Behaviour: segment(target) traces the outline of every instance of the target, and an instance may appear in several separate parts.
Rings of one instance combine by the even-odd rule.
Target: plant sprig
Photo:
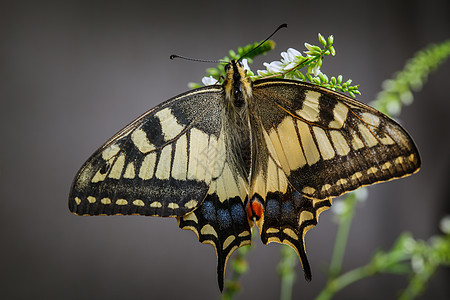
[[[400,114],[402,105],[408,105],[412,103],[413,99],[413,91],[419,90],[426,81],[429,74],[433,71],[449,57],[450,57],[450,39],[442,43],[430,46],[420,51],[406,63],[404,69],[396,73],[392,79],[385,80],[383,83],[383,90],[378,94],[376,98],[371,104],[373,106],[384,113],[394,116],[398,116]]]
[[[258,70],[255,75],[248,67],[247,72],[253,79],[266,78],[282,78],[303,81],[307,81],[335,91],[346,92],[352,97],[362,94],[358,91],[359,85],[351,85],[352,79],[344,80],[342,75],[329,77],[320,70],[325,57],[330,55],[335,57],[336,51],[333,45],[335,36],[331,35],[326,39],[319,33],[318,38],[320,46],[305,43],[306,49],[303,54],[297,50],[290,48],[286,51],[281,53],[282,59],[279,61],[274,61],[270,63],[263,63],[267,70]],[[275,45],[274,41],[269,40],[247,56],[246,54],[260,43],[256,42],[243,47],[239,47],[236,51],[230,50],[229,55],[223,58],[222,61],[229,61],[232,59],[238,59],[245,56],[246,63],[251,64],[253,58],[259,55],[265,54],[273,49]],[[224,64],[220,63],[214,68],[208,68],[205,76],[202,81],[211,84],[218,82],[224,73]],[[189,88],[196,88],[202,86],[197,83],[189,83]]]
[[[330,35],[326,40],[319,32],[318,39],[321,46],[312,45],[308,43],[304,43],[307,50],[303,54],[297,50],[290,48],[285,52],[281,53],[282,59],[279,61],[274,61],[270,63],[263,63],[267,70],[257,70],[258,78],[269,78],[273,77],[290,79],[310,82],[336,91],[347,92],[351,97],[355,97],[361,94],[358,89],[359,85],[351,86],[352,80],[350,79],[344,82],[342,75],[334,76],[330,78],[320,70],[322,66],[325,57],[330,55],[335,56],[336,51],[333,45],[334,41],[334,36]],[[306,73],[302,72],[302,69],[306,69]]]
[[[351,284],[357,281],[377,274],[386,273],[402,275],[403,274],[408,274],[410,278],[408,286],[401,293],[398,299],[405,300],[414,298],[421,294],[425,289],[427,282],[436,271],[439,266],[450,266],[450,230],[446,231],[441,227],[444,235],[432,237],[428,242],[414,239],[411,234],[407,233],[400,235],[392,248],[387,251],[380,250],[375,253],[370,262],[366,265],[349,271],[331,279],[316,299],[317,300],[326,300],[330,299],[339,291]],[[442,222],[450,222],[450,217],[445,217]]]

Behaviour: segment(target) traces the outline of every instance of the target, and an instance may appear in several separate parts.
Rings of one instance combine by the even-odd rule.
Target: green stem
[[[354,215],[356,204],[358,199],[354,193],[348,195],[344,201],[346,202],[346,207],[349,209],[339,218],[338,229],[337,234],[333,251],[332,258],[330,265],[329,276],[330,280],[332,280],[338,276],[341,271],[344,256],[347,243],[352,220]]]
[[[278,266],[278,271],[280,275],[281,285],[280,300],[288,300],[292,299],[292,291],[293,287],[296,277],[296,273],[295,268],[298,263],[298,258],[296,253],[291,247],[283,245],[281,248],[281,258],[280,262]]]
[[[315,300],[326,300],[331,299],[333,295],[347,286],[354,282],[373,275],[374,270],[370,264],[365,266],[352,270],[338,277],[339,278],[332,279],[328,282],[325,288],[321,292]]]
[[[233,299],[235,295],[241,291],[241,286],[239,280],[244,274],[248,272],[249,267],[246,259],[247,255],[252,248],[253,247],[249,245],[240,248],[237,250],[235,256],[231,262],[231,266],[233,271],[231,278],[225,282],[225,288],[220,298],[222,300],[229,300]]]

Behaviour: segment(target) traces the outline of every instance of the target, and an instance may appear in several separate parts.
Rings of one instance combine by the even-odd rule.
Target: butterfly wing
[[[76,176],[72,186],[69,198],[69,208],[73,213],[81,215],[96,215],[131,214],[163,216],[164,217],[185,215],[200,205],[210,189],[214,164],[220,164],[224,157],[218,154],[218,140],[222,126],[221,122],[222,106],[218,104],[222,98],[220,86],[210,86],[188,92],[169,100],[150,110],[119,132],[95,152],[82,167]]]
[[[319,214],[331,206],[331,198],[355,189],[362,186],[405,176],[416,172],[420,166],[420,156],[411,138],[399,125],[385,115],[366,105],[343,95],[317,86],[296,81],[267,79],[256,81],[253,88],[254,110],[252,121],[259,149],[252,171],[250,200],[264,207],[264,213],[258,223],[264,243],[275,241],[293,246],[301,259],[307,280],[311,278],[304,245],[305,232],[317,224]]]
[[[230,138],[229,129],[231,125],[224,121],[224,111],[223,88],[219,86],[209,86],[188,92],[165,102],[146,113],[119,132],[95,152],[82,167],[74,180],[69,198],[69,207],[72,212],[79,215],[98,215],[131,214],[176,217],[181,228],[194,231],[202,243],[212,244],[216,249],[219,286],[223,289],[223,281],[226,262],[233,251],[251,241],[251,232],[244,208],[244,203],[247,199],[248,187],[247,177],[232,154],[237,152],[228,147]],[[248,137],[248,131],[239,133]]]

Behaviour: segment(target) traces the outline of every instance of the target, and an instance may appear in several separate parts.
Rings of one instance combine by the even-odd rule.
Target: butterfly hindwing
[[[209,191],[215,164],[221,164],[225,157],[217,154],[219,135],[222,125],[223,104],[220,86],[211,86],[188,92],[165,102],[151,110],[119,132],[92,155],[79,171],[73,183],[69,199],[69,207],[72,212],[82,215],[115,214],[133,214],[167,216],[179,216],[184,215],[199,206]]]
[[[255,82],[253,90],[256,110],[255,114],[261,115],[261,123],[266,132],[265,138],[267,143],[272,145],[281,166],[289,181],[302,195],[316,199],[325,199],[338,196],[362,186],[405,176],[416,172],[420,165],[420,158],[414,143],[406,132],[395,122],[383,114],[364,104],[338,93],[317,86],[296,81],[284,80],[260,80]]]
[[[272,242],[283,243],[291,246],[296,252],[302,264],[305,277],[309,282],[312,276],[310,267],[307,259],[304,239],[306,232],[317,224],[319,214],[331,206],[331,200],[314,200],[304,197],[299,193],[290,185],[285,193],[277,192],[269,192],[266,197],[265,201],[264,216],[264,221],[261,227],[261,239],[264,244]]]

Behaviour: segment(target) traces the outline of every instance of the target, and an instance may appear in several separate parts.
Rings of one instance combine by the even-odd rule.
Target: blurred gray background
[[[188,81],[200,82],[207,64],[168,60],[169,55],[174,53],[206,59],[221,59],[229,49],[263,39],[283,22],[290,26],[276,35],[277,49],[271,54],[255,61],[252,70],[262,69],[262,62],[279,59],[279,53],[289,47],[304,50],[303,42],[317,43],[317,33],[334,34],[337,57],[326,59],[323,71],[330,75],[341,74],[361,85],[361,101],[368,102],[374,99],[384,79],[390,78],[415,52],[432,43],[442,42],[450,37],[450,1],[408,1],[181,1],[162,1],[0,1],[0,89],[2,134],[0,164],[0,230],[2,239],[0,253],[0,298],[6,299],[217,299],[219,292],[216,281],[216,261],[213,247],[199,243],[192,232],[179,230],[175,220],[145,217],[75,217],[67,208],[68,191],[75,173],[93,151],[117,131],[139,115],[161,102],[186,90]],[[414,237],[426,240],[439,232],[438,221],[449,212],[450,128],[449,61],[429,77],[429,82],[415,96],[413,105],[404,109],[400,121],[414,138],[422,155],[423,169],[412,177],[371,187],[369,199],[358,206],[350,235],[344,271],[365,264],[377,249],[388,249],[402,231],[410,231]],[[304,281],[300,265],[294,291],[294,299],[311,299],[319,293],[325,282],[324,270],[330,259],[336,231],[332,211],[321,215],[319,225],[307,234],[307,248],[314,279],[310,284]],[[254,241],[255,248],[249,255],[250,271],[242,279],[244,290],[236,299],[278,299],[280,285],[276,271],[280,245],[263,246],[258,236]],[[393,299],[408,282],[404,276],[381,275],[355,283],[337,295],[336,299]],[[422,299],[449,299],[449,269],[440,269],[429,285]]]

